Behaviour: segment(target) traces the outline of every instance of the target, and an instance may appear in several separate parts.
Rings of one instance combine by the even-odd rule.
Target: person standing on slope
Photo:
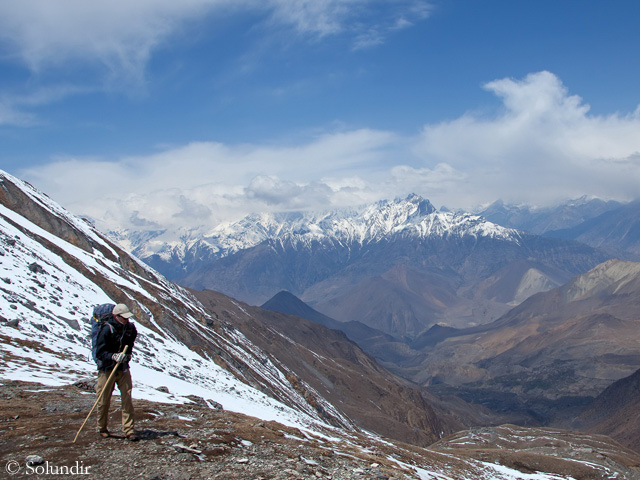
[[[133,315],[125,304],[118,304],[113,307],[112,316],[101,326],[96,339],[96,357],[98,361],[98,379],[96,390],[99,397],[97,406],[98,412],[97,426],[99,433],[104,439],[111,436],[107,428],[110,403],[115,384],[117,385],[121,395],[122,425],[123,431],[127,439],[134,441],[138,440],[134,430],[134,409],[132,399],[132,381],[129,366],[134,343],[137,336],[137,331],[134,325],[129,320]],[[117,369],[114,376],[115,382],[106,385],[109,376],[117,364]],[[121,353],[126,345],[128,347],[126,355]]]

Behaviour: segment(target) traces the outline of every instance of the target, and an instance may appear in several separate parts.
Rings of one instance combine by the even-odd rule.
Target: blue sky
[[[211,225],[252,211],[302,209],[357,204],[414,192],[453,208],[469,208],[498,199],[543,205],[588,194],[629,201],[640,196],[640,36],[637,32],[640,4],[634,0],[609,1],[301,0],[117,0],[106,2],[40,0],[0,1],[0,168],[31,182],[76,213],[87,214],[116,226]]]

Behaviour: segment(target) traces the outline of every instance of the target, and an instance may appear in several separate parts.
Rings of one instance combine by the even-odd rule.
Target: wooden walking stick
[[[105,384],[99,394],[93,406],[90,411],[85,420],[78,431],[73,441],[75,443],[81,431],[90,417],[98,403],[99,402],[108,386],[110,385],[113,378],[118,367],[123,360],[118,361],[112,370],[112,371]],[[121,353],[125,355],[128,348],[128,345],[126,345]]]

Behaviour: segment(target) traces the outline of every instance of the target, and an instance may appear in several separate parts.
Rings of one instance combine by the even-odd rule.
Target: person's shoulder
[[[113,324],[114,319],[109,319],[104,321],[100,327],[98,334],[112,334],[114,331],[114,322]]]

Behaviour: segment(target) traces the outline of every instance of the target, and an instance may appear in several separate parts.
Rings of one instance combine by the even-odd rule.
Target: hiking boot
[[[130,442],[135,442],[139,441],[139,437],[137,435],[133,434],[130,434],[126,436],[127,440],[132,441]]]

